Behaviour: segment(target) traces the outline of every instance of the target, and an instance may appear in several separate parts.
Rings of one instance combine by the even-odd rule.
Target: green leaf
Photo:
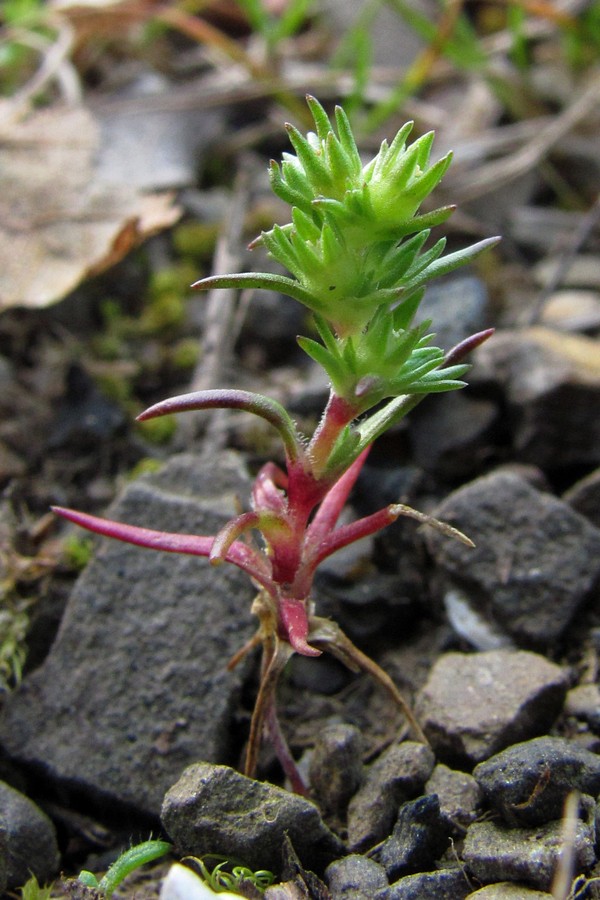
[[[319,101],[313,95],[307,95],[306,100],[315,124],[317,135],[321,141],[325,141],[332,130],[331,122],[325,110]]]
[[[468,247],[442,257],[431,263],[427,269],[421,276],[417,275],[406,287],[419,287],[427,281],[431,279],[445,275],[470,262],[476,258],[484,251],[494,246],[500,241],[500,237],[492,237],[481,241]]]
[[[273,290],[278,291],[298,301],[313,311],[321,312],[323,308],[323,303],[306,290],[296,281],[287,277],[271,273],[241,273],[233,275],[210,276],[199,281],[191,286],[196,289],[203,290],[223,288],[244,289],[242,288]]]
[[[336,124],[340,143],[345,153],[351,168],[356,176],[360,174],[362,167],[362,163],[360,155],[349,120],[344,110],[341,106],[336,106],[335,111]]]
[[[330,190],[333,186],[331,177],[324,163],[317,155],[315,151],[306,138],[292,125],[288,124],[286,127],[291,142],[296,152],[297,157],[305,172],[311,186],[317,192]]]
[[[345,381],[345,371],[343,366],[338,359],[328,352],[324,346],[309,338],[301,336],[297,336],[297,341],[302,350],[323,368],[328,375],[337,393],[339,394],[343,393]]]

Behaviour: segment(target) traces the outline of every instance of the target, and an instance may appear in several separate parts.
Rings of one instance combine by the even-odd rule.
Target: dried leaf
[[[100,139],[98,126],[90,112],[84,108],[53,107],[32,114],[21,122],[4,122],[0,128],[0,311],[12,307],[41,308],[59,300],[89,276],[94,275],[113,265],[147,237],[175,223],[181,214],[170,193],[143,195],[130,186],[102,181],[96,176],[96,161]]]

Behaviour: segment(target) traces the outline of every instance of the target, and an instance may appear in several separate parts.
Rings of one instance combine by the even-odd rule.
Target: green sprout
[[[95,890],[103,896],[106,900],[110,900],[114,892],[127,876],[141,867],[160,858],[168,853],[173,848],[170,843],[160,840],[149,840],[134,846],[123,852],[107,871],[105,875],[100,879],[92,872],[85,870],[81,871],[77,880],[82,884]]]
[[[268,870],[253,870],[241,864],[235,863],[226,857],[210,853],[202,858],[192,857],[185,857],[184,862],[192,863],[194,867],[199,869],[199,874],[214,893],[239,893],[239,889],[246,885],[252,885],[259,893],[264,894],[267,888],[275,882],[275,874]],[[211,870],[205,862],[209,860],[219,860]]]

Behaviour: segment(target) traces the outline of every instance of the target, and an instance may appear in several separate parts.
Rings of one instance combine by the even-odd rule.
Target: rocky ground
[[[251,475],[277,449],[271,434],[236,414],[212,417],[157,435],[132,424],[135,413],[154,400],[208,381],[262,390],[286,403],[300,423],[315,425],[327,387],[295,346],[295,335],[308,326],[292,301],[264,295],[224,313],[182,289],[207,267],[219,221],[240,212],[249,238],[264,224],[266,159],[284,144],[268,132],[249,166],[251,190],[220,173],[224,187],[189,185],[180,193],[183,221],[47,309],[6,308],[0,316],[0,454],[3,599],[0,716],[0,888],[15,892],[33,871],[42,882],[86,868],[102,872],[127,843],[160,834],[174,841],[173,858],[219,853],[274,872],[288,887],[269,888],[266,897],[373,900],[553,897],[557,900],[600,897],[600,688],[600,237],[596,204],[598,111],[592,107],[545,159],[555,176],[535,166],[501,189],[470,196],[467,168],[446,188],[463,208],[449,240],[502,232],[505,241],[478,269],[431,288],[424,304],[443,348],[491,324],[496,335],[475,352],[467,391],[429,399],[375,448],[354,492],[351,513],[364,515],[398,499],[449,522],[474,539],[475,550],[402,519],[384,533],[328,560],[318,577],[317,607],[385,668],[412,705],[430,743],[420,744],[380,688],[329,659],[293,659],[279,693],[282,724],[310,786],[310,800],[288,792],[274,758],[264,748],[258,783],[239,774],[256,687],[258,659],[250,656],[232,672],[225,664],[253,633],[252,587],[238,570],[95,539],[90,545],[46,512],[51,504],[68,505],[167,530],[212,534],[246,499]],[[217,112],[217,133],[235,137],[241,124],[269,116],[246,100]],[[121,897],[157,898],[168,862],[126,881]],[[22,680],[17,677],[24,631],[28,650]],[[249,265],[237,243],[231,254],[238,270]],[[456,87],[447,84],[443,100],[458,109]],[[580,203],[564,211],[565,183]]]

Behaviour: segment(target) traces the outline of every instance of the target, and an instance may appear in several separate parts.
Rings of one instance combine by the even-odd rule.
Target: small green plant
[[[33,874],[30,878],[20,890],[21,892],[21,900],[50,900],[52,893],[52,885],[48,886],[40,886],[36,877]]]
[[[233,863],[226,857],[211,855],[202,858],[190,857],[185,858],[183,862],[191,864],[199,870],[199,874],[212,891],[217,894],[226,892],[235,893],[245,885],[251,885],[259,892],[263,894],[269,886],[275,882],[275,876],[273,872],[266,870],[260,870],[254,871],[243,865]],[[207,865],[208,860],[219,860],[211,870]]]
[[[291,222],[262,233],[258,241],[291,275],[252,272],[204,278],[196,288],[268,288],[297,299],[312,312],[318,338],[299,337],[300,347],[327,372],[331,384],[329,400],[314,434],[304,436],[281,404],[249,391],[229,389],[199,391],[159,402],[138,417],[143,421],[182,411],[221,408],[245,410],[267,421],[279,432],[285,455],[285,468],[266,462],[253,482],[251,509],[230,520],[216,536],[174,534],[107,520],[60,508],[55,512],[95,532],[144,547],[207,557],[213,566],[227,561],[243,569],[260,589],[252,607],[260,623],[255,637],[230,661],[230,668],[254,646],[263,645],[261,681],[251,724],[245,773],[254,776],[261,737],[265,728],[295,791],[304,792],[304,786],[279,725],[276,707],[277,681],[293,654],[315,657],[327,651],[352,669],[366,672],[385,688],[407,717],[417,738],[426,738],[389,676],[353,644],[335,622],[316,615],[312,584],[318,564],[335,552],[407,515],[470,544],[470,540],[449,526],[397,502],[348,525],[337,522],[374,441],[399,421],[428,395],[463,388],[467,354],[490,336],[491,329],[471,336],[448,352],[434,346],[429,321],[414,323],[428,281],[468,263],[497,241],[493,238],[447,255],[443,238],[429,245],[430,230],[448,219],[454,208],[449,206],[421,214],[420,207],[450,166],[450,154],[431,165],[432,132],[407,145],[412,125],[405,125],[390,144],[384,140],[376,157],[363,165],[347,116],[338,106],[334,126],[320,103],[308,97],[315,130],[304,137],[293,125],[286,126],[295,154],[285,153],[281,164],[271,163],[272,190],[291,206]],[[262,549],[246,540],[251,530],[260,532]]]
[[[160,858],[168,853],[173,848],[170,843],[160,840],[148,840],[132,847],[122,853],[119,857],[110,867],[104,876],[100,879],[92,872],[84,870],[78,875],[78,881],[82,884],[95,890],[108,900],[112,897],[113,893],[125,879],[129,875],[141,867]]]

